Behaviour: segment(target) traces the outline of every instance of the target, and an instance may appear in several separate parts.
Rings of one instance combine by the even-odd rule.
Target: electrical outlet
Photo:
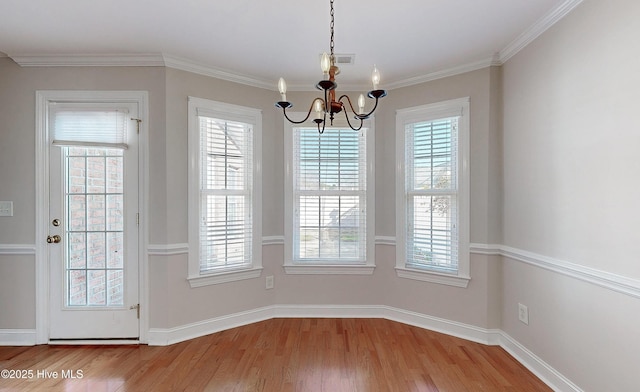
[[[13,202],[11,201],[0,201],[0,216],[4,216],[11,217],[13,216]]]
[[[268,275],[270,276],[266,276],[266,289],[273,289],[274,287],[274,276],[272,275]]]
[[[527,325],[529,324],[529,318],[528,307],[520,303],[518,305],[518,317],[521,322]]]

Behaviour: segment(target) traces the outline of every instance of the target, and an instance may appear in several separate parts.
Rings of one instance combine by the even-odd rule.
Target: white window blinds
[[[407,221],[406,236],[406,254],[408,266],[422,268],[426,267],[447,272],[456,272],[458,268],[458,123],[458,116],[430,121],[405,124],[405,147],[406,167],[405,172]]]
[[[366,225],[367,176],[366,169],[366,131],[358,132],[342,129],[326,129],[323,134],[319,134],[316,128],[294,128],[293,160],[293,190],[294,212],[293,239],[293,260],[300,262],[349,263],[366,261],[367,238]]]
[[[128,110],[102,107],[92,104],[76,104],[72,107],[62,104],[53,105],[50,111],[50,127],[52,135],[53,144],[61,146],[98,146],[127,149],[127,134],[129,121]]]
[[[207,117],[199,115],[200,137],[200,271],[205,272],[228,267],[252,265],[252,191],[253,141],[251,124]]]

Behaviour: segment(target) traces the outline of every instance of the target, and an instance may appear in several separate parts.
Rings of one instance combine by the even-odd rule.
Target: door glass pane
[[[66,305],[71,307],[84,306],[122,306],[124,299],[124,179],[123,151],[118,149],[69,147],[64,149],[65,212],[67,217],[65,227],[65,275]]]
[[[69,291],[68,306],[79,306],[86,305],[86,270],[80,270],[74,269],[68,271]]]

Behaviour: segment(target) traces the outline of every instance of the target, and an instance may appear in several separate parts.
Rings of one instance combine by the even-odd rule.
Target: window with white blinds
[[[201,213],[200,236],[200,270],[204,272],[224,267],[250,265],[252,260],[251,250],[252,236],[251,186],[252,182],[252,125],[222,119],[199,116],[200,132],[200,209]]]
[[[363,264],[367,262],[367,226],[367,202],[368,177],[367,168],[367,130],[356,132],[350,129],[330,128],[319,134],[317,128],[293,128],[292,165],[292,198],[293,204],[292,241],[292,262],[303,264]]]
[[[429,280],[415,273],[423,272],[467,278],[468,274],[468,176],[466,171],[468,135],[468,98],[397,111],[398,136],[397,141],[397,152],[398,166],[403,172],[398,178],[396,237],[397,243],[397,269],[400,276]],[[444,282],[466,286],[467,280]]]
[[[457,178],[458,116],[430,121],[406,124],[406,166],[407,202],[406,251],[407,265],[413,267],[427,267],[449,272],[457,272],[458,264],[458,226],[457,222],[458,208],[457,203],[458,183]]]
[[[249,270],[261,269],[260,253],[261,239],[258,216],[259,175],[256,171],[259,166],[258,139],[261,117],[260,112],[256,110],[190,97],[189,106],[190,113],[189,148],[193,165],[190,175],[190,248],[190,278]],[[235,278],[227,276],[219,282],[254,277],[253,273],[248,275],[242,274]],[[204,282],[195,280],[196,284],[219,283],[214,280]]]

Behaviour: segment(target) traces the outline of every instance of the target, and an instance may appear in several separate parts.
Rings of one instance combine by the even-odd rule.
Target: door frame
[[[49,227],[49,150],[48,107],[50,102],[132,102],[138,104],[139,130],[138,141],[139,145],[138,162],[138,205],[140,217],[138,228],[138,269],[139,298],[140,304],[139,335],[139,343],[147,343],[148,339],[148,228],[148,207],[146,202],[149,188],[148,163],[148,91],[88,91],[66,90],[37,90],[36,95],[35,116],[36,124],[35,169],[36,188],[35,277],[35,300],[36,344],[49,344],[50,310],[49,282],[50,274],[47,238]]]

